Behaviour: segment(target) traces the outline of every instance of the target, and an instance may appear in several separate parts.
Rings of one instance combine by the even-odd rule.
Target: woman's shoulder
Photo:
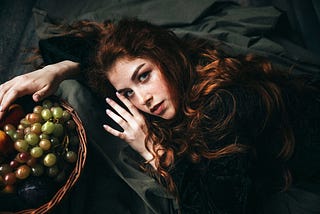
[[[262,101],[263,97],[259,93],[253,89],[244,85],[238,84],[233,84],[216,90],[208,95],[204,100],[204,112],[209,115],[217,117],[221,117],[231,115],[238,117],[234,119],[245,119],[250,116],[259,112],[261,113],[264,112],[264,107]]]
[[[92,41],[83,38],[67,35],[63,35],[61,36],[53,37],[45,39],[39,40],[39,48],[45,64],[50,64],[65,60],[70,60],[76,62],[82,63],[82,66],[89,63],[91,55],[94,49],[95,45]]]

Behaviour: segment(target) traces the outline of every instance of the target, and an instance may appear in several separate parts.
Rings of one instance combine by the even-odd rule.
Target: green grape
[[[55,106],[57,107],[53,107],[51,110],[52,114],[54,119],[60,119],[63,115],[63,109],[61,107]]]
[[[43,160],[43,164],[48,167],[51,167],[56,164],[57,158],[55,154],[53,153],[50,153],[46,154],[46,155]]]
[[[59,183],[62,183],[66,181],[67,177],[66,172],[63,170],[59,172],[58,175],[56,175],[55,181]]]
[[[39,141],[39,136],[36,134],[30,131],[30,132],[26,134],[24,138],[27,143],[33,146],[37,145]]]
[[[52,117],[52,112],[50,111],[51,110],[46,108],[41,111],[41,115],[43,119],[43,120],[47,121],[51,119]]]
[[[54,102],[52,107],[60,107],[60,104],[58,102]]]
[[[75,163],[77,159],[77,153],[73,151],[69,151],[65,154],[65,158],[68,162],[72,163]]]
[[[14,144],[14,148],[19,152],[27,152],[29,147],[29,146],[28,142],[23,139],[19,139],[15,141]]]
[[[58,123],[57,123],[53,125],[55,125],[55,126],[54,130],[52,134],[53,136],[58,138],[62,136],[63,136],[64,132],[64,128],[62,124]]]
[[[60,140],[59,139],[55,137],[51,137],[50,140],[51,143],[53,147],[54,147],[60,144]]]
[[[72,135],[70,138],[70,143],[72,146],[76,146],[79,145],[80,141],[79,137],[75,135]]]
[[[63,113],[62,117],[63,121],[67,121],[71,119],[71,114],[66,110],[64,110]]]
[[[47,175],[50,177],[56,177],[58,175],[59,171],[59,169],[57,165],[54,165],[50,167],[47,169]]]
[[[23,118],[20,120],[20,124],[23,125],[24,128],[28,127],[32,124],[25,118]]]
[[[75,122],[72,120],[68,120],[66,123],[67,128],[70,130],[74,130],[76,126]]]
[[[46,121],[42,126],[41,131],[46,134],[50,134],[54,131],[55,127],[54,123],[50,121]]]
[[[52,101],[51,101],[47,99],[42,102],[42,107],[45,108],[50,109],[53,105]]]
[[[30,151],[30,155],[35,158],[38,158],[42,156],[43,154],[43,149],[41,147],[37,146],[35,147],[33,147]]]
[[[50,139],[50,136],[47,134],[42,133],[42,134],[39,135],[40,140],[45,139]]]
[[[36,176],[40,176],[43,175],[44,171],[44,169],[43,165],[39,164],[35,164],[35,165],[31,167],[31,171],[32,175]]]
[[[14,134],[17,132],[15,130],[11,129],[4,132],[8,135],[9,135],[12,140],[14,140]]]
[[[24,133],[18,130],[13,134],[13,140],[15,141],[19,139],[24,139]]]

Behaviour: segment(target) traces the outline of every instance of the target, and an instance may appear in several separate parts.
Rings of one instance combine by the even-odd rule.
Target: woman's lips
[[[151,112],[152,113],[156,115],[159,115],[163,113],[164,109],[163,101],[161,102],[155,106],[150,110]]]

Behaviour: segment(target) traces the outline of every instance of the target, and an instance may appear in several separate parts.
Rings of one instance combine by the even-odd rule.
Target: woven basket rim
[[[86,133],[81,120],[77,113],[69,103],[65,100],[55,95],[52,95],[44,99],[48,99],[57,102],[65,109],[69,112],[76,125],[76,130],[78,134],[79,140],[78,153],[78,157],[74,167],[64,185],[61,186],[56,193],[52,196],[51,200],[50,200],[39,207],[12,212],[0,212],[1,213],[30,214],[43,214],[47,213],[54,208],[54,206],[63,200],[64,196],[68,193],[78,180],[80,178],[83,167],[84,168],[87,156],[87,140]]]

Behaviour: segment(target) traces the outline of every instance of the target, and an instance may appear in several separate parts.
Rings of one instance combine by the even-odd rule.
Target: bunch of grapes
[[[58,103],[47,99],[40,104],[33,107],[33,111],[20,120],[20,124],[16,126],[9,124],[4,125],[3,130],[12,139],[15,153],[0,160],[0,187],[2,192],[7,193],[15,193],[17,184],[21,183],[32,177],[46,177],[51,179],[58,183],[64,183],[73,168],[78,156],[77,151],[79,140],[76,130],[76,125],[69,112]]]

